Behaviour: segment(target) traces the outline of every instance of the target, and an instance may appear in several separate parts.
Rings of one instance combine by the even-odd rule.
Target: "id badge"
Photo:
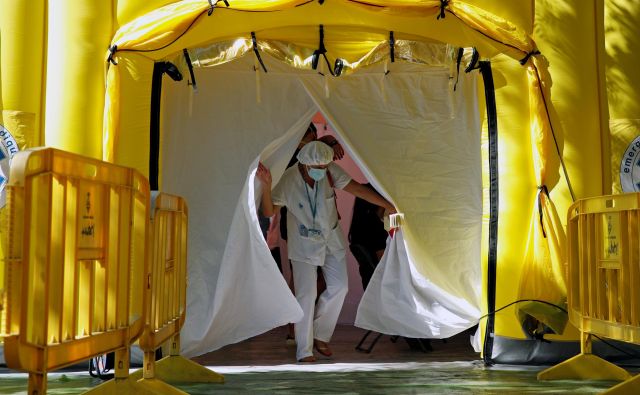
[[[319,229],[308,229],[309,238],[313,240],[319,241],[323,239],[322,236],[322,231]]]
[[[322,236],[322,230],[318,229],[314,229],[308,228],[301,224],[299,228],[299,233],[303,238],[307,238],[312,240],[319,241],[323,239]]]

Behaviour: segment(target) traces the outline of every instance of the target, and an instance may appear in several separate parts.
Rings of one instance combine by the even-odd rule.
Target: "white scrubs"
[[[308,186],[302,177],[297,164],[287,169],[272,193],[273,205],[287,206],[288,255],[292,262],[296,297],[303,311],[303,319],[295,325],[298,360],[313,355],[313,338],[329,343],[332,335],[348,289],[348,281],[346,265],[346,245],[343,233],[338,220],[334,188],[342,189],[352,180],[336,163],[330,163],[326,176],[312,187]],[[320,295],[316,307],[315,302],[317,292],[317,269],[320,265],[328,288]],[[333,182],[333,189],[329,181],[329,173]]]

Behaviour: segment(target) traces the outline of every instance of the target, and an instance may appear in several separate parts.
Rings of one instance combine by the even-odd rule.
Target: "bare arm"
[[[351,180],[343,189],[357,197],[361,198],[373,204],[377,205],[386,209],[391,213],[396,213],[397,211],[393,205],[380,195],[374,190],[366,186],[355,181]]]
[[[343,158],[344,156],[344,150],[340,143],[338,142],[336,138],[330,135],[321,136],[318,140],[323,142],[328,145],[333,149],[334,153],[334,160],[339,160]]]
[[[268,217],[272,217],[281,207],[274,205],[272,200],[271,193],[272,179],[271,175],[270,170],[261,163],[259,164],[256,175],[263,185],[263,191],[261,201],[261,211],[263,216]]]

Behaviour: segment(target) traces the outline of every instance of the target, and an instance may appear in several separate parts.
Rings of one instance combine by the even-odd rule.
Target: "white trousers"
[[[322,270],[326,284],[326,289],[320,296],[316,305],[317,287],[317,267],[303,262],[292,260],[293,275],[296,298],[303,311],[303,317],[301,321],[295,324],[295,335],[297,346],[296,356],[297,360],[313,355],[313,340],[317,339],[325,342],[329,342],[333,334],[348,288],[348,280],[345,250],[333,255],[327,255]]]

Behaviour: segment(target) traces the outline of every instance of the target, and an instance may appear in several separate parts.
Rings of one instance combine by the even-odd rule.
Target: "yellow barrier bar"
[[[616,394],[637,393],[640,376],[632,378],[627,371],[592,354],[591,348],[593,335],[630,343],[640,344],[640,193],[629,193],[620,195],[604,196],[577,201],[569,208],[567,233],[568,237],[568,307],[569,319],[581,332],[581,354],[539,373],[538,380],[569,379],[614,380],[627,380],[606,392]]]
[[[5,311],[6,327],[4,351],[8,367],[29,372],[29,394],[44,394],[46,390],[46,375],[48,371],[58,369],[107,352],[116,351],[115,376],[120,383],[127,382],[129,363],[129,346],[144,330],[144,318],[149,206],[150,201],[148,180],[134,170],[50,148],[21,151],[13,158],[8,192],[9,236],[6,272],[6,298]],[[121,384],[138,394],[146,392],[132,384]]]
[[[144,364],[143,371],[132,374],[132,378],[143,377],[137,382],[156,393],[175,394],[185,393],[165,383],[190,382],[223,383],[224,377],[216,373],[180,356],[180,331],[186,317],[187,257],[187,241],[188,211],[186,203],[183,198],[162,193],[155,195],[152,203],[151,232],[150,250],[152,254],[150,282],[148,286],[146,321],[143,334],[138,341],[144,353]],[[170,355],[157,362],[155,360],[155,350],[170,340]]]

